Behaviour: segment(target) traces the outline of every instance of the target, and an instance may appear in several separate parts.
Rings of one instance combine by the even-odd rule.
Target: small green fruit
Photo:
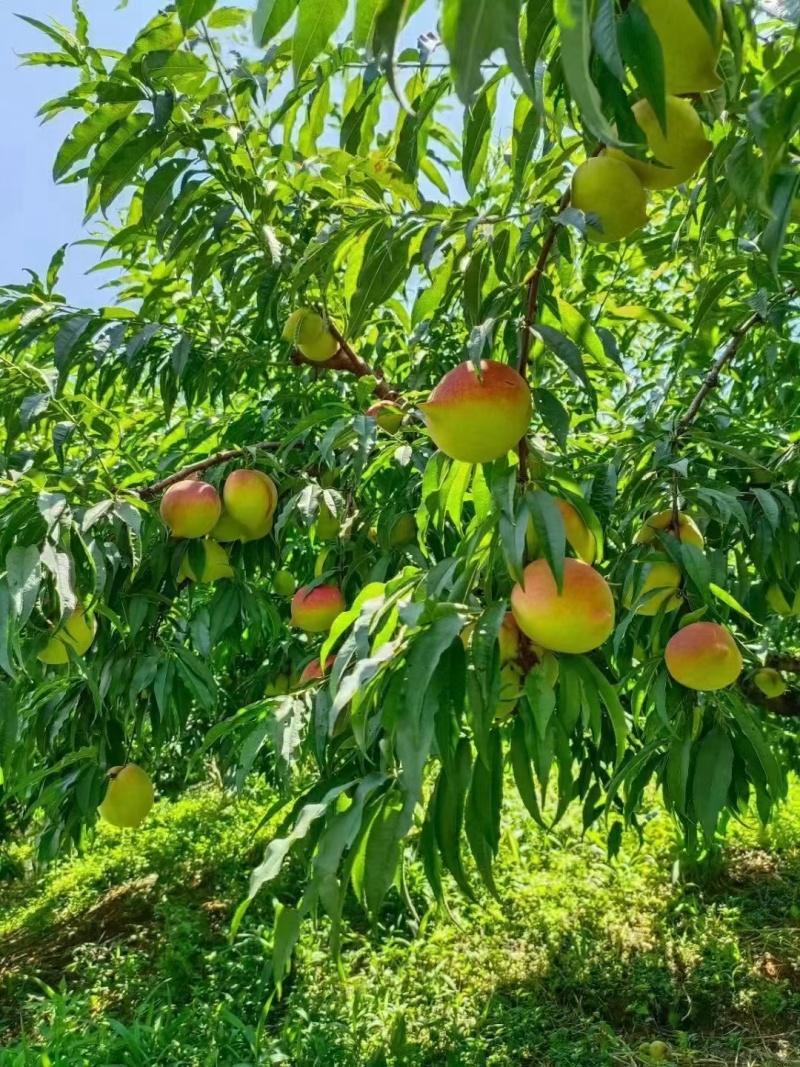
[[[282,597],[292,597],[298,586],[293,575],[286,569],[278,570],[273,578],[272,587],[275,594]]]
[[[659,1040],[651,1042],[650,1046],[650,1055],[652,1059],[658,1060],[662,1060],[668,1057],[670,1053],[670,1048],[665,1042]]]

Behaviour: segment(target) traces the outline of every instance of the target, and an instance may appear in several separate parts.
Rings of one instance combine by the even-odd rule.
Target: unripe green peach
[[[410,513],[406,513],[397,517],[391,527],[389,534],[389,547],[394,548],[404,547],[416,540],[417,530],[417,524],[414,515]]]
[[[88,651],[96,635],[97,623],[93,613],[85,611],[82,605],[78,605],[62,628],[52,635],[47,644],[38,654],[38,660],[48,665],[62,665],[69,662],[68,648],[72,649],[77,655],[82,656]]]
[[[199,579],[190,565],[188,552],[182,559],[178,574],[179,581],[188,580],[203,583],[209,583],[221,579],[233,577],[234,571],[230,564],[227,552],[216,540],[206,539],[201,542],[204,550],[204,559],[203,568]]]
[[[302,587],[295,594],[292,600],[291,611],[293,625],[309,633],[318,633],[328,631],[336,618],[345,610],[345,601],[339,589],[331,585],[319,585],[313,588]]]
[[[785,693],[788,687],[783,675],[778,671],[772,668],[761,668],[754,676],[753,680],[755,684],[764,695],[770,698],[775,698],[780,696]]]
[[[366,410],[366,415],[376,418],[378,427],[390,434],[398,433],[404,418],[404,412],[397,404],[389,400],[380,400]]]
[[[272,584],[272,588],[276,595],[283,597],[289,597],[293,595],[297,588],[297,584],[293,575],[288,570],[282,569],[275,573]]]
[[[531,395],[527,383],[513,368],[500,362],[485,360],[481,362],[481,377],[471,362],[462,363],[445,375],[431,393],[428,402],[418,405],[424,414],[430,435],[437,447],[450,458],[473,464],[490,462],[500,458],[516,447],[528,430],[532,409]]]
[[[134,764],[128,764],[122,767],[114,767],[109,773],[109,782],[105,798],[98,808],[100,816],[110,825],[120,828],[138,828],[144,821],[154,804],[154,791],[152,783],[147,773]]]
[[[265,689],[265,696],[285,695],[289,690],[290,684],[288,676],[282,672],[266,684]]]
[[[499,722],[506,720],[513,712],[522,694],[524,687],[524,675],[519,665],[512,662],[502,665],[500,673],[500,694],[494,717]]]
[[[572,547],[578,557],[588,564],[592,564],[596,556],[596,540],[579,511],[569,502],[560,498],[552,497],[562,516],[567,543]],[[526,544],[529,556],[533,558],[539,555],[540,551],[539,540],[531,518],[526,531]]]
[[[292,313],[283,330],[283,338],[293,344],[305,357],[313,362],[325,362],[333,357],[339,350],[339,344],[331,333],[324,319],[315,311],[308,309],[299,309]]]
[[[608,148],[608,154],[625,162],[636,174],[646,189],[667,189],[683,183],[694,175],[711,152],[713,145],[706,137],[700,117],[690,101],[667,95],[666,102],[666,136],[663,131],[652,105],[645,98],[633,106],[633,115],[638,125],[645,134],[649,148],[656,161],[664,166],[642,161],[615,148]]]
[[[678,566],[670,562],[656,562],[641,563],[645,577],[640,586],[638,576],[630,581],[625,590],[623,601],[625,608],[632,608],[636,602],[635,613],[647,616],[655,616],[664,605],[666,611],[674,611],[682,604],[678,590],[681,580],[681,572]]]
[[[631,235],[647,223],[646,194],[640,180],[626,164],[606,154],[587,160],[577,168],[572,179],[572,205],[586,214],[596,216],[600,224],[600,229],[587,220],[586,235],[591,243],[616,242]]]
[[[669,641],[665,650],[665,661],[670,674],[676,681],[688,688],[700,691],[714,691],[731,685],[738,678],[743,666],[742,657],[736,642],[728,630],[715,623],[702,621],[689,624],[677,632]]]
[[[674,522],[674,514],[672,510],[665,510],[649,517],[633,539],[636,544],[650,544],[655,541],[659,533],[664,532],[687,544],[692,545],[700,549],[704,548],[704,539],[702,534],[694,521],[688,514],[679,511],[677,528]]]
[[[340,516],[333,513],[323,500],[320,504],[316,519],[315,528],[317,538],[321,541],[332,541],[338,538],[341,528],[341,520]]]
[[[652,1042],[650,1045],[650,1055],[652,1059],[657,1060],[665,1059],[670,1054],[670,1048],[665,1042],[658,1040]]]
[[[549,565],[545,559],[534,561],[525,568],[522,584],[515,585],[511,597],[512,610],[520,628],[532,641],[550,651],[579,654],[598,648],[608,637],[614,628],[615,610],[611,590],[604,578],[590,566],[580,561],[567,558],[564,562],[563,588],[560,594]]]
[[[669,94],[682,95],[712,91],[724,84],[716,71],[721,49],[723,32],[722,18],[717,2],[717,31],[713,40],[698,17],[690,0],[638,0],[661,44],[664,66],[666,90]]]
[[[209,537],[218,542],[231,542],[239,540],[242,541],[246,540],[248,536],[248,531],[241,524],[237,522],[223,510],[219,520],[211,531]]]
[[[227,477],[223,489],[223,498],[225,513],[249,532],[259,529],[267,522],[271,520],[277,506],[278,494],[276,486],[270,477],[262,472],[254,469],[241,469],[233,472]]]
[[[217,524],[221,514],[221,501],[215,488],[210,484],[194,479],[187,479],[177,482],[168,488],[161,500],[160,511],[162,518],[174,536],[180,538],[195,538],[207,536]]]
[[[772,583],[767,590],[767,601],[772,610],[783,617],[787,617],[793,614],[793,606],[789,604],[779,584],[777,583]],[[794,603],[797,604],[797,596]]]

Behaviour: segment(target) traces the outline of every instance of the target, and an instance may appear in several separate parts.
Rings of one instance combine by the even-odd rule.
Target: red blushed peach
[[[260,471],[252,469],[241,469],[233,472],[227,477],[223,489],[223,498],[226,515],[249,531],[259,528],[272,517],[277,505],[278,493],[273,480]]]
[[[684,627],[670,639],[665,650],[665,660],[670,675],[678,682],[688,688],[700,691],[712,691],[721,689],[733,684],[740,675],[743,665],[742,656],[736,643],[730,632],[720,625],[710,622],[696,622]]]
[[[503,363],[485,360],[481,364],[481,377],[471,362],[462,363],[444,376],[432,392],[427,403],[419,405],[424,414],[430,435],[439,449],[451,458],[472,464],[489,462],[500,458],[515,448],[528,429],[532,410],[531,394],[526,382],[514,369]]]
[[[392,434],[397,433],[403,421],[404,413],[396,404],[388,400],[383,400],[374,404],[366,410],[365,414],[375,418],[378,426],[386,432]]]
[[[305,685],[313,681],[321,680],[327,675],[336,659],[335,655],[331,655],[326,659],[324,670],[318,657],[308,663],[300,675],[299,685]]]
[[[173,536],[181,538],[194,538],[203,537],[210,533],[217,523],[221,514],[221,502],[215,487],[200,480],[188,479],[176,483],[168,488],[161,500],[160,514]]]
[[[599,573],[583,562],[567,558],[564,562],[564,580],[561,595],[546,559],[538,560],[525,567],[523,584],[517,584],[512,591],[511,602],[513,613],[520,628],[533,642],[550,651],[577,654],[585,653],[599,647],[608,637],[614,628],[615,612],[613,597],[609,585]]]
[[[303,587],[296,592],[292,600],[291,611],[293,625],[309,633],[316,633],[328,631],[336,617],[345,610],[345,601],[339,589],[330,585],[320,585],[313,588]]]

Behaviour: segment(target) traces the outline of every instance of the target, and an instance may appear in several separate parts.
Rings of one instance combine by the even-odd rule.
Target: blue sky
[[[36,114],[41,105],[76,84],[76,75],[68,68],[30,67],[20,66],[19,54],[29,51],[47,51],[55,47],[39,31],[14,16],[15,10],[46,23],[51,17],[72,28],[71,0],[0,0],[0,121],[4,134],[4,159],[0,168],[0,283],[24,281],[24,267],[43,273],[54,251],[64,243],[75,242],[88,235],[83,226],[85,188],[80,184],[56,185],[52,179],[52,166],[57,150],[80,115],[70,111],[42,125]],[[128,7],[117,8],[117,0],[82,0],[82,6],[89,20],[91,42],[101,47],[125,49],[138,31],[164,4],[158,0],[129,0]],[[104,273],[85,274],[99,260],[97,247],[70,247],[59,287],[72,305],[91,306],[112,300],[97,293],[104,280]],[[436,28],[436,9],[430,1],[423,6],[403,33],[403,45],[414,44],[418,33]],[[506,125],[511,121],[507,106],[499,108]]]
[[[82,224],[85,191],[81,185],[55,185],[52,179],[52,164],[59,146],[79,116],[72,111],[42,126],[35,114],[42,104],[75,84],[75,74],[66,68],[20,67],[19,53],[51,50],[50,41],[38,31],[14,16],[16,10],[46,23],[51,15],[69,28],[73,25],[70,0],[0,0],[0,124],[4,132],[4,159],[0,168],[0,283],[24,280],[23,268],[45,271],[53,252],[64,243],[78,240],[85,235]],[[160,7],[158,0],[132,0],[127,8],[117,11],[115,0],[84,0],[83,7],[90,22],[90,34],[95,42],[111,48],[125,48],[138,30]],[[95,304],[102,275],[83,276],[86,269],[97,260],[96,248],[74,248],[69,251],[62,287],[71,303]]]

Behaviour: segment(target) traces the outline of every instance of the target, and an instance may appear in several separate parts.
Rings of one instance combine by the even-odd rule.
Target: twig
[[[788,691],[780,696],[771,698],[766,696],[755,684],[752,680],[746,680],[741,685],[741,689],[746,698],[751,702],[778,716],[786,718],[800,718],[800,694],[796,691]]]
[[[790,673],[800,674],[800,656],[783,655],[774,653],[767,656],[765,665],[769,668]]]
[[[293,352],[292,362],[299,365],[307,365],[320,369],[339,370],[352,373],[358,377],[373,376],[376,380],[374,393],[382,399],[397,399],[398,393],[386,381],[382,371],[372,366],[357,354],[333,322],[328,319],[327,327],[339,346],[339,350],[328,360],[323,362],[311,360],[298,351]]]
[[[246,447],[233,449],[217,453],[205,459],[188,465],[166,478],[138,490],[137,494],[141,500],[148,500],[158,495],[172,485],[187,478],[191,475],[224,463],[230,460],[247,456],[252,450],[275,451],[281,447],[281,442],[275,441],[264,441]]]
[[[679,440],[694,423],[702,405],[707,396],[718,385],[721,372],[735,357],[748,333],[757,325],[765,322],[765,317],[760,313],[756,312],[738,326],[734,331],[730,341],[710,369],[686,413],[678,422],[675,433],[675,441]],[[770,308],[781,301],[787,299],[796,294],[796,287],[792,284],[770,302]]]
[[[558,229],[558,223],[553,221],[543,243],[537,262],[527,282],[527,300],[525,318],[520,337],[520,354],[518,368],[520,375],[527,380],[527,376],[532,340],[532,327],[537,318],[539,307],[539,290],[541,281],[554,245]],[[518,479],[521,484],[527,483],[528,472],[527,467],[527,458],[528,452],[526,435],[522,437],[518,447],[519,461],[519,470]],[[564,193],[558,207],[558,213],[563,212],[569,204],[571,196],[571,188]]]

